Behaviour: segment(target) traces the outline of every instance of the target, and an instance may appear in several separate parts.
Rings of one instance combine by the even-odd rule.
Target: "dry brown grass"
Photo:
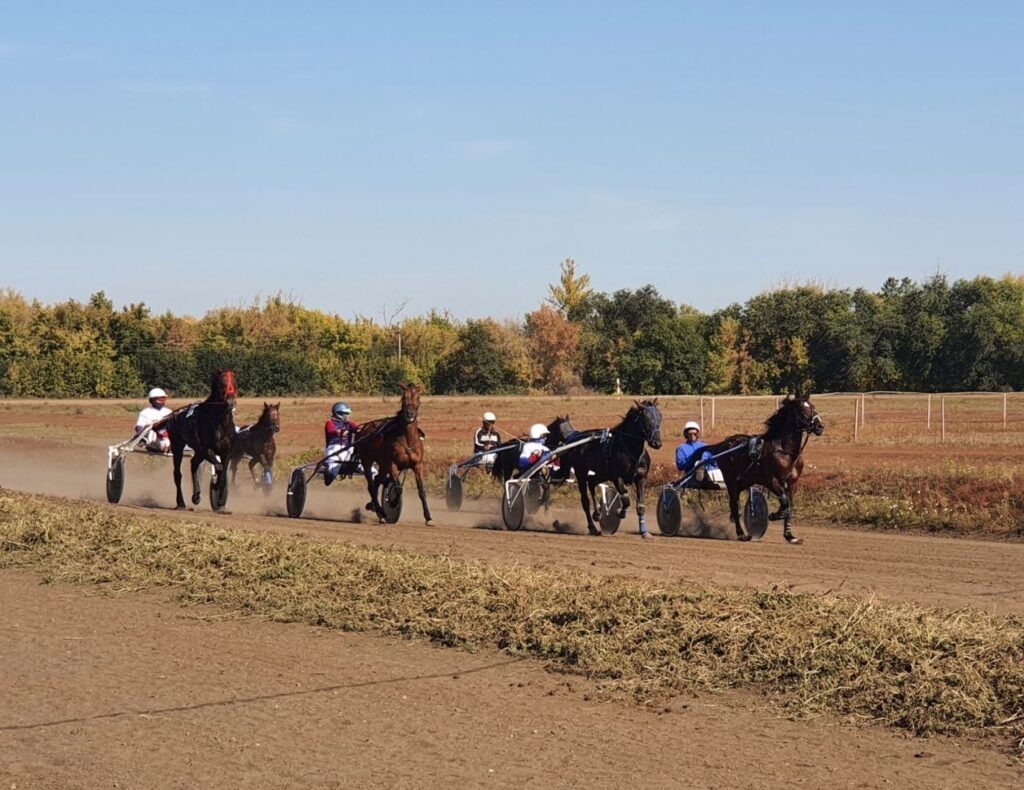
[[[933,733],[981,733],[1019,741],[1024,735],[1024,624],[1018,618],[989,616],[972,610],[945,612],[847,597],[727,589],[681,582],[661,584],[622,576],[594,576],[582,572],[511,567],[387,549],[186,525],[157,517],[126,513],[110,507],[5,492],[0,497],[0,567],[31,567],[52,582],[100,584],[112,592],[179,585],[184,602],[217,604],[241,612],[335,628],[419,637],[463,649],[494,648],[546,660],[556,669],[593,678],[610,690],[627,690],[643,700],[676,690],[757,685],[797,715],[824,710],[925,735]]]

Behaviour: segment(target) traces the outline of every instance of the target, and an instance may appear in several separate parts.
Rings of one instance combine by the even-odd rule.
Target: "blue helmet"
[[[340,420],[344,419],[353,412],[347,403],[338,401],[332,407],[332,416]]]

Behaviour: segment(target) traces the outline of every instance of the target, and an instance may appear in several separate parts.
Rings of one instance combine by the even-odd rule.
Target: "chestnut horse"
[[[762,485],[778,497],[780,505],[777,511],[769,515],[770,520],[784,520],[784,539],[794,545],[803,541],[792,533],[793,498],[803,467],[802,451],[810,435],[820,436],[824,432],[825,426],[808,396],[789,394],[776,412],[765,421],[766,432],[759,436],[740,434],[733,435],[714,445],[706,448],[705,452],[717,456],[723,453],[715,462],[722,473],[730,501],[730,517],[736,527],[737,540],[748,541],[752,538],[742,526],[738,506],[740,493],[754,485]]]
[[[250,458],[248,465],[254,486],[258,487],[262,485],[268,489],[273,485],[273,466],[276,453],[275,435],[280,431],[279,404],[264,403],[262,412],[257,422],[239,429],[232,448],[230,464],[232,485],[234,485],[239,462],[247,454]],[[257,463],[261,464],[263,469],[262,481],[256,476],[255,467]]]
[[[426,497],[423,475],[425,457],[424,434],[419,429],[417,420],[421,397],[420,389],[411,383],[400,385],[402,392],[402,405],[395,416],[371,421],[361,426],[354,442],[355,451],[360,461],[367,481],[370,500],[365,507],[376,514],[383,524],[385,520],[385,514],[378,501],[378,491],[388,478],[397,486],[401,486],[400,472],[411,468],[415,476],[426,525],[432,525],[432,519]],[[374,464],[378,470],[374,474]]]
[[[176,488],[176,505],[178,509],[186,508],[181,486],[181,463],[186,445],[195,451],[190,462],[193,487],[192,503],[198,505],[201,500],[198,469],[203,460],[213,465],[219,480],[226,472],[226,465],[230,456],[235,434],[233,411],[237,395],[234,371],[216,371],[211,378],[211,389],[207,400],[177,410],[166,419],[174,465],[173,476]]]

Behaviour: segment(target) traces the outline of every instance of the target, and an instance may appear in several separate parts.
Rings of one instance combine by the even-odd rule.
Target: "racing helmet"
[[[488,422],[492,423],[496,422],[496,415],[492,412],[488,411],[483,414],[482,419],[484,422]]]
[[[156,387],[150,390],[147,396],[148,400],[153,400],[158,398],[162,398],[166,399],[168,397],[166,392],[162,388]]]
[[[689,430],[695,430],[699,433],[701,432],[700,425],[695,421],[691,420],[684,424],[683,431],[684,435]]]
[[[531,426],[530,431],[530,439],[539,440],[550,433],[547,427],[543,424],[538,423]]]
[[[331,408],[332,417],[342,420],[353,412],[347,403],[338,401]]]

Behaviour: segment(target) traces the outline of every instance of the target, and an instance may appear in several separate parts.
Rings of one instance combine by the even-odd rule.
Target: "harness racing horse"
[[[375,513],[383,524],[387,518],[378,500],[378,490],[389,478],[399,493],[401,489],[400,472],[411,468],[415,476],[426,525],[432,525],[432,519],[426,497],[423,475],[425,457],[424,436],[417,423],[421,397],[421,393],[418,387],[411,383],[400,385],[402,392],[402,401],[400,409],[394,417],[368,422],[361,427],[353,443],[366,477],[370,496],[366,509]],[[375,463],[379,472],[374,474]]]
[[[176,508],[185,509],[181,485],[181,463],[186,445],[195,451],[190,463],[193,487],[192,503],[198,505],[201,500],[198,470],[201,463],[206,460],[214,466],[218,487],[223,492],[219,502],[211,503],[216,510],[222,507],[227,495],[226,463],[230,457],[235,436],[233,410],[237,395],[234,371],[216,371],[211,378],[211,389],[207,400],[178,410],[168,417],[166,424],[170,439],[173,458],[173,475],[176,488]]]
[[[747,541],[752,538],[741,525],[738,503],[740,494],[754,485],[764,486],[779,498],[780,505],[778,510],[768,516],[770,520],[784,520],[784,539],[793,545],[803,542],[792,533],[793,498],[803,467],[802,451],[810,435],[821,436],[825,426],[808,396],[789,394],[776,412],[765,421],[766,432],[760,436],[741,434],[732,435],[715,445],[709,447],[705,450],[718,457],[716,463],[722,474],[729,495],[731,519],[735,525],[738,540]]]
[[[590,534],[596,536],[601,535],[594,522],[601,514],[591,513],[590,498],[597,504],[595,488],[602,482],[612,483],[619,495],[621,503],[619,518],[625,518],[630,502],[626,486],[631,483],[635,489],[640,535],[648,539],[645,516],[645,498],[646,480],[651,463],[644,444],[656,449],[661,447],[661,415],[657,405],[657,399],[634,402],[620,424],[608,431],[592,430],[562,435],[563,431],[572,429],[567,417],[556,421],[558,435],[548,438],[560,443],[603,434],[604,438],[571,449],[564,455],[575,475]]]
[[[280,431],[279,404],[264,403],[262,412],[257,422],[251,425],[240,428],[235,437],[230,458],[231,484],[234,485],[239,462],[246,455],[250,456],[249,469],[254,484],[257,488],[262,484],[268,491],[273,484],[273,466],[276,453],[275,435]],[[263,481],[256,477],[255,466],[258,462],[263,468]]]

